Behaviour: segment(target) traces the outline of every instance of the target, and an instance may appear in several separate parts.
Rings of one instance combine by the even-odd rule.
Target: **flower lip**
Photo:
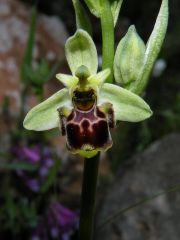
[[[93,151],[93,155],[96,151],[96,153],[101,150],[106,151],[108,148],[112,146],[112,141],[109,129],[109,123],[107,119],[107,116],[98,106],[94,105],[94,107],[88,111],[82,111],[78,109],[74,109],[71,114],[67,119],[66,125],[67,143],[67,147],[72,153],[76,153],[81,152],[83,151],[87,153]]]

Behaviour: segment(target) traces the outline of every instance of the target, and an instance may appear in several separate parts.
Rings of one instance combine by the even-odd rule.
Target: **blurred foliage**
[[[8,153],[0,152],[1,189],[0,200],[1,204],[0,213],[0,239],[39,239],[43,240],[52,239],[65,239],[70,240],[77,229],[78,221],[78,213],[67,208],[61,202],[61,198],[63,190],[63,185],[59,182],[63,171],[62,162],[55,152],[50,146],[51,145],[49,140],[53,132],[47,134],[43,133],[37,133],[25,130],[22,125],[25,113],[25,103],[27,99],[29,89],[32,89],[34,94],[40,102],[44,99],[44,84],[53,77],[62,62],[60,61],[56,63],[50,68],[46,59],[41,59],[35,67],[33,64],[33,51],[35,42],[37,15],[37,10],[33,6],[26,50],[21,67],[21,78],[22,82],[21,99],[21,108],[18,120],[17,127],[13,128],[9,128],[10,138],[10,145]],[[8,125],[9,119],[9,99],[5,98],[3,106],[3,114],[4,120]]]

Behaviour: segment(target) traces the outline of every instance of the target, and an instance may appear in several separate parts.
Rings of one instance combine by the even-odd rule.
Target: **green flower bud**
[[[121,86],[126,87],[130,85],[133,82],[137,80],[140,73],[143,62],[145,50],[145,45],[143,41],[137,33],[135,27],[136,26],[130,26],[130,27],[127,33],[120,42],[117,48],[115,56],[114,67],[114,73],[116,82],[118,82]]]
[[[86,11],[83,6],[80,2],[79,0],[71,0],[73,1],[74,11],[75,9],[76,21],[76,25],[77,29],[82,29],[86,31],[91,35],[92,35],[92,26],[89,18],[86,12]]]
[[[122,3],[123,3],[123,0],[84,0],[85,2],[92,14],[99,18],[101,18],[102,8],[103,8],[107,5],[109,6],[111,11],[114,23],[114,27],[116,25],[118,18]]]

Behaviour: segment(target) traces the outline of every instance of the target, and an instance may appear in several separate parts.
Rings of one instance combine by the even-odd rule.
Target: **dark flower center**
[[[93,89],[92,89],[88,91],[82,91],[84,92],[78,91],[74,91],[72,99],[74,106],[78,109],[84,111],[90,110],[94,105],[96,101],[96,96]]]

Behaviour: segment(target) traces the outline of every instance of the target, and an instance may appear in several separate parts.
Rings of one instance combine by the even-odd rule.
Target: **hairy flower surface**
[[[43,102],[33,108],[27,115],[24,121],[25,129],[40,131],[51,129],[59,126],[60,124],[61,133],[66,136],[67,144],[67,148],[73,153],[77,153],[88,158],[92,157],[100,151],[105,151],[112,146],[112,141],[110,132],[110,128],[113,128],[118,120],[123,121],[136,122],[141,121],[151,116],[152,112],[150,108],[145,102],[144,100],[137,95],[116,85],[110,84],[105,82],[110,73],[109,68],[97,73],[98,65],[97,51],[93,41],[89,34],[83,30],[78,29],[75,35],[67,40],[65,48],[67,60],[72,73],[72,75],[61,74],[57,74],[57,78],[63,83],[65,87]]]

